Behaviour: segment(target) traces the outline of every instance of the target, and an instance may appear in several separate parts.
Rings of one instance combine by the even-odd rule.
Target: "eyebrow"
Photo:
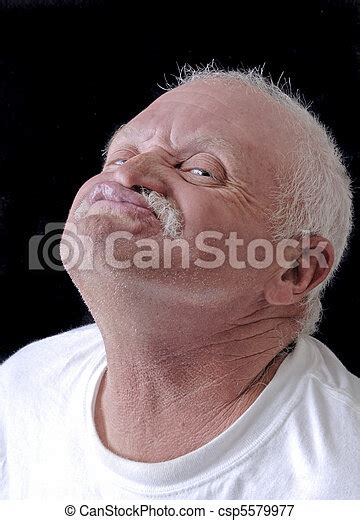
[[[201,134],[198,129],[195,134],[180,146],[176,146],[172,145],[172,149],[176,152],[180,152],[182,149],[186,149],[190,147],[202,147],[208,149],[212,149],[215,151],[222,151],[232,155],[234,154],[234,146],[230,142],[219,136],[209,136]],[[108,142],[103,152],[104,158],[108,154],[109,148],[116,139],[123,136],[129,138],[142,138],[141,132],[135,131],[127,124],[122,124],[115,132]]]

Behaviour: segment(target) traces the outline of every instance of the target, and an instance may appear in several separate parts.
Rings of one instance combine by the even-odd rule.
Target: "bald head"
[[[335,182],[339,194],[338,215],[342,216],[344,238],[334,235],[337,259],[342,256],[341,241],[346,243],[346,197],[349,191],[335,148],[322,126],[299,104],[262,80],[243,73],[230,74],[207,71],[203,74],[193,75],[160,97],[116,132],[109,145],[103,171],[86,183],[80,190],[74,202],[70,217],[100,178],[104,181],[115,181],[128,190],[143,190],[171,203],[181,221],[182,237],[193,245],[198,235],[209,230],[217,236],[228,236],[231,232],[242,238],[245,250],[256,239],[276,240],[301,236],[304,230],[314,235],[314,245],[323,232],[336,232],[330,221],[333,206],[324,209],[324,205]],[[250,267],[241,272],[224,266],[215,278],[205,271],[191,270],[177,278],[179,292],[188,291],[190,282],[194,286],[191,294],[202,298],[202,289],[211,280],[220,301],[231,305],[240,298],[245,310],[254,304],[296,306],[325,281],[332,267],[332,260],[326,270],[318,271],[314,265],[311,272],[285,274],[275,262],[261,272]],[[79,225],[85,233],[91,231],[96,242],[100,221],[105,222],[107,231],[128,230],[137,238],[148,237],[161,240],[161,228],[151,219],[131,218],[100,205],[92,209]],[[190,246],[192,260],[211,256],[208,251],[200,253]],[[158,273],[151,273],[158,283],[168,282]],[[330,239],[328,259],[333,258]],[[125,256],[122,245],[118,255]],[[325,171],[321,164],[331,165]],[[323,214],[319,214],[319,199]]]

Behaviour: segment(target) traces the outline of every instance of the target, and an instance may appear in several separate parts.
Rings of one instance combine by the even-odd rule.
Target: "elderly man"
[[[14,354],[1,367],[1,496],[10,498],[111,499],[360,499],[360,383],[321,342],[312,337],[320,318],[322,292],[341,262],[351,228],[352,208],[350,182],[334,141],[322,125],[306,108],[256,71],[222,71],[208,67],[201,70],[185,69],[177,84],[115,133],[107,149],[104,168],[80,188],[70,211],[61,246],[62,260],[96,322],[31,344]],[[73,262],[68,252],[72,242],[84,246],[83,261]]]

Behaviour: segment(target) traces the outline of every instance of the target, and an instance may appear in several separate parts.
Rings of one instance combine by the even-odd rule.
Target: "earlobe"
[[[293,301],[293,284],[291,280],[283,279],[283,273],[277,273],[279,274],[267,282],[264,288],[264,295],[267,302],[271,305],[290,305]],[[291,271],[292,269],[287,270]]]

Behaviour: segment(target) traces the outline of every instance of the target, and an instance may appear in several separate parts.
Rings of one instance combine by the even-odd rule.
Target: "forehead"
[[[260,107],[253,102],[254,94],[241,85],[235,85],[213,80],[209,83],[199,80],[178,87],[162,95],[132,120],[131,125],[127,125],[127,135],[154,129],[158,131],[165,130],[174,132],[178,129],[192,131],[198,135],[208,130],[214,137],[231,139],[233,132],[235,136],[244,127],[245,119],[248,126],[252,126],[251,121],[255,112]]]
[[[242,157],[258,155],[274,163],[276,162],[276,150],[281,152],[289,138],[286,124],[287,116],[284,109],[260,92],[234,81],[218,80],[207,81],[199,80],[178,87],[162,95],[144,110],[116,132],[111,143],[126,139],[142,142],[155,142],[169,146],[175,152],[189,145],[200,146],[211,145],[212,149],[217,149],[228,155],[228,159]]]
[[[230,135],[234,130],[236,134],[242,130],[250,132],[257,131],[268,126],[284,126],[284,120],[288,115],[286,110],[266,94],[253,87],[247,86],[239,81],[229,80],[213,79],[208,81],[200,80],[191,82],[176,88],[162,95],[137,116],[133,121],[145,118],[161,123],[161,119],[164,118],[163,124],[172,124],[176,123],[197,128],[208,126],[213,130],[218,128]],[[156,117],[157,113],[161,114],[160,118]]]
[[[136,143],[150,142],[152,138],[156,138],[157,144],[161,144],[170,151],[181,156],[181,152],[193,149],[216,150],[227,154],[229,158],[235,155],[236,145],[231,143],[231,139],[227,139],[220,133],[203,128],[199,125],[190,130],[188,125],[184,130],[179,124],[175,131],[166,132],[166,121],[160,111],[156,111],[156,118],[160,118],[160,124],[147,124],[139,125],[140,121],[136,121],[136,125],[132,122],[123,125],[117,130],[110,143],[120,144],[124,139]],[[174,120],[172,127],[174,129]]]

